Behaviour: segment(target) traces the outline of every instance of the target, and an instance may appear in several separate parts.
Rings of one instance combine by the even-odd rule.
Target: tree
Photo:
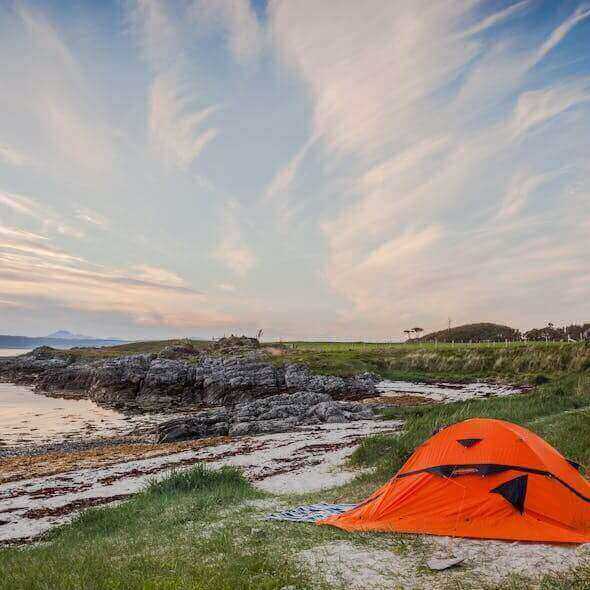
[[[408,329],[404,330],[404,332],[406,335],[407,340],[408,339],[410,338],[410,333],[411,335],[412,331],[413,330]]]
[[[420,327],[414,327],[412,331],[419,337],[422,332],[424,332],[424,330]]]

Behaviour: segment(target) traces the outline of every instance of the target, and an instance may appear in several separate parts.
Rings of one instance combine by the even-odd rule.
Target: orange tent
[[[406,532],[463,537],[531,541],[582,543],[590,541],[590,482],[579,473],[577,464],[569,461],[541,438],[522,427],[499,420],[477,418],[464,421],[443,429],[420,446],[396,475],[359,506],[342,514],[322,520],[318,524],[335,526],[346,530]]]

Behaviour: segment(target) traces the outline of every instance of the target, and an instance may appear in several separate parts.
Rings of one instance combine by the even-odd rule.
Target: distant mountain
[[[9,348],[32,349],[41,346],[48,346],[56,348],[67,349],[77,347],[97,347],[110,346],[124,343],[127,341],[116,339],[101,339],[72,334],[66,331],[58,331],[51,335],[44,337],[32,337],[5,335],[0,335],[0,348]],[[64,336],[60,334],[66,334],[69,336]],[[61,336],[54,336],[59,333]]]
[[[50,338],[56,338],[72,340],[72,339],[79,340],[94,340],[98,338],[90,336],[80,334],[76,334],[65,330],[58,330],[45,337]]]

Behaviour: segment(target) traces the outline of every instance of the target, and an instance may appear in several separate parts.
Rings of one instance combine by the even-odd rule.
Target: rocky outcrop
[[[304,366],[292,364],[285,367],[285,385],[289,389],[332,393],[337,396],[346,391],[349,399],[355,398],[355,393],[358,400],[366,396],[366,392],[373,389],[380,379],[375,375],[371,373],[363,373],[350,379],[340,377],[312,374],[308,368]]]
[[[376,395],[377,377],[367,373],[351,378],[346,378],[313,374],[303,365],[276,366],[270,363],[262,352],[255,350],[230,355],[208,354],[183,346],[166,347],[160,354],[139,354],[107,359],[92,360],[48,348],[37,349],[26,355],[0,362],[0,378],[5,381],[24,383],[36,386],[39,391],[57,395],[75,395],[89,398],[101,405],[127,411],[177,411],[192,406],[234,406],[241,403],[279,394],[300,391],[330,394],[332,398],[342,400],[357,400]]]
[[[367,406],[361,404],[334,400],[328,394],[308,391],[274,396],[249,402],[238,403],[232,410],[224,409],[204,412],[188,417],[172,420],[158,426],[157,433],[157,442],[163,442],[219,436],[236,436],[289,431],[299,426],[327,423],[339,423],[374,418],[372,410]]]
[[[89,397],[100,404],[117,408],[124,409],[129,406],[135,406],[137,397],[143,386],[151,364],[154,360],[154,355],[148,354],[134,355],[111,359],[93,364],[94,379],[89,390]]]
[[[257,353],[249,353],[244,355],[213,357],[205,357],[195,367],[195,384],[202,391],[201,398],[202,402],[208,405],[229,405],[262,396],[275,394],[280,391],[285,389],[284,371],[264,361],[263,357]]]
[[[49,347],[40,347],[28,354],[20,356],[15,359],[10,358],[6,359],[2,359],[2,364],[0,364],[0,371],[4,374],[12,375],[16,378],[22,378],[24,381],[29,376],[33,377],[48,370],[59,371],[67,367],[71,363],[66,359],[55,355],[55,350]]]
[[[219,352],[228,353],[244,352],[244,351],[257,349],[260,347],[260,343],[258,339],[245,336],[238,336],[233,335],[221,338],[214,343],[213,349]]]
[[[225,409],[217,409],[219,410],[206,411],[192,416],[175,419],[161,424],[157,427],[156,440],[158,443],[182,440],[205,438],[217,436],[228,436],[231,422],[231,414]]]

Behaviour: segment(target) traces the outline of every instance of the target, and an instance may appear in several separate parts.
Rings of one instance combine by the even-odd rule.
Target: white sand
[[[534,580],[545,574],[563,573],[590,559],[590,545],[574,546],[561,546],[544,544],[514,543],[496,541],[426,537],[424,546],[414,551],[411,544],[402,552],[360,546],[348,541],[335,541],[299,553],[297,559],[311,571],[319,574],[333,587],[354,590],[377,590],[397,588],[412,590],[463,587],[462,582],[470,582],[465,587],[474,588],[487,588],[496,586],[511,576],[518,575]],[[424,566],[431,557],[465,556],[465,562],[451,569],[439,572],[428,571]]]
[[[261,488],[269,491],[286,493],[318,490],[344,483],[354,477],[355,473],[336,468],[350,455],[359,441],[369,434],[394,431],[402,425],[400,421],[361,421],[345,424],[333,424],[301,428],[294,432],[236,439],[229,443],[147,459],[123,462],[105,468],[77,470],[48,477],[29,479],[0,485],[0,527],[0,541],[30,538],[71,519],[80,508],[67,514],[37,518],[25,515],[31,509],[58,509],[76,501],[114,498],[119,495],[137,493],[151,480],[164,477],[174,468],[186,468],[195,463],[203,461],[215,467],[229,465],[240,467],[248,478]]]
[[[503,396],[521,393],[522,389],[491,383],[482,382],[464,383],[439,383],[433,384],[402,381],[383,381],[377,384],[377,388],[382,397],[402,397],[408,395],[422,396],[434,401],[446,403],[493,396]]]

